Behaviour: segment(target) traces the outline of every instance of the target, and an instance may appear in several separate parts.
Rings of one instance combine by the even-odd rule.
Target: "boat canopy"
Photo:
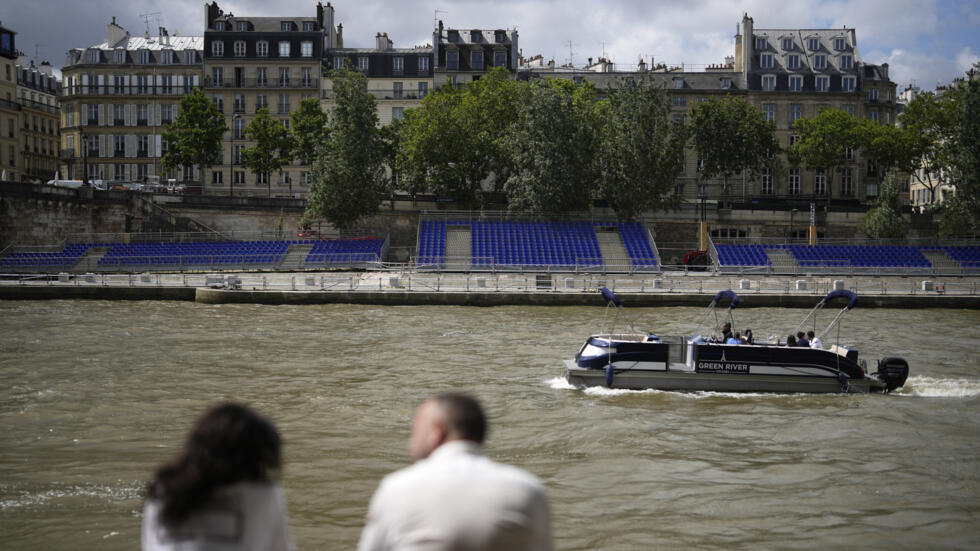
[[[844,289],[841,289],[832,291],[825,296],[821,303],[826,303],[837,298],[845,298],[849,300],[849,303],[844,308],[848,310],[854,307],[858,300],[858,295],[852,291]]]
[[[606,287],[601,287],[600,292],[605,300],[609,302],[618,307],[622,305],[621,301],[615,293],[611,290]]]
[[[736,308],[739,302],[739,298],[737,294],[730,289],[718,292],[713,299],[713,303],[716,304],[720,301],[727,299],[730,299],[731,301],[729,308]]]

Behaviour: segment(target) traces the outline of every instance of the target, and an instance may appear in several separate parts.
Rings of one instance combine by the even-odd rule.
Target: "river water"
[[[405,447],[413,409],[427,394],[452,389],[471,391],[483,401],[490,417],[489,456],[533,471],[547,484],[559,549],[727,548],[976,548],[980,543],[980,374],[975,357],[980,311],[854,309],[840,332],[870,360],[886,354],[908,358],[913,373],[905,388],[893,395],[847,396],[693,394],[570,389],[560,380],[561,360],[572,355],[603,316],[602,307],[424,307],[203,305],[183,302],[0,302],[0,549],[138,548],[142,487],[155,468],[174,453],[197,414],[219,400],[245,401],[273,419],[284,435],[284,485],[289,503],[291,533],[300,549],[351,549],[357,540],[369,498],[382,476],[409,463]],[[688,307],[631,310],[640,327],[664,334],[688,333],[700,311]],[[795,327],[806,311],[787,309],[739,310],[736,328],[751,327],[758,336]]]

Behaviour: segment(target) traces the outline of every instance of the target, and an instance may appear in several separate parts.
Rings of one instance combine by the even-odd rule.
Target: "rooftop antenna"
[[[41,46],[45,46],[45,45],[37,43],[35,43],[34,53],[34,57],[32,61],[33,61],[35,66],[39,66],[39,61],[38,63],[39,55],[39,50]]]
[[[572,41],[570,39],[567,43],[569,50],[569,54],[568,63],[570,67],[574,67],[574,55],[573,46],[576,44]]]
[[[433,26],[434,30],[438,25],[438,22],[439,14],[446,14],[450,12],[443,10],[439,9],[435,9],[434,12],[434,17]]]
[[[157,23],[158,29],[160,25],[160,18],[161,12],[151,12],[149,13],[139,14],[139,18],[140,17],[144,18],[146,29],[145,34],[146,38],[150,36],[150,30],[149,21],[151,16],[156,16],[155,19]]]
[[[601,41],[600,43],[602,47],[602,57],[605,59],[607,59],[606,50],[606,45],[607,43],[605,41]]]

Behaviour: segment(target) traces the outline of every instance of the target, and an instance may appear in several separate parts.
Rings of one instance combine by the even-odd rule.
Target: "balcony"
[[[81,85],[70,87],[66,87],[64,91],[64,96],[82,96],[86,95],[109,96],[150,96],[157,95],[182,96],[192,92],[201,87],[186,85],[171,85],[163,84],[161,85],[146,86],[137,85],[114,88],[109,86],[85,86]]]
[[[299,79],[275,80],[271,82],[267,79],[260,79],[256,78],[246,79],[242,79],[237,82],[233,80],[223,80],[215,83],[209,78],[205,78],[205,88],[252,89],[280,89],[284,88],[305,89],[316,88],[316,79],[312,79],[307,80]]]

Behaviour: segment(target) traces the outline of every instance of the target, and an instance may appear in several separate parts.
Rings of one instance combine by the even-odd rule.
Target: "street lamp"
[[[707,232],[706,209],[706,205],[707,185],[703,183],[698,183],[698,195],[700,199],[701,209],[700,232],[699,250],[703,251],[707,251]]]
[[[798,211],[798,209],[794,208],[792,208],[790,214],[789,237],[791,241],[795,236],[793,232],[793,224],[795,215]]]

